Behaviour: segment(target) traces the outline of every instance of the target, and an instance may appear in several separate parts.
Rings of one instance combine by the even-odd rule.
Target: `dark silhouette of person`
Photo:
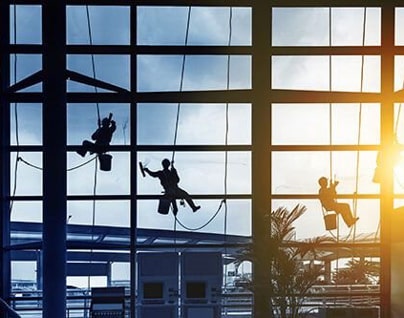
[[[112,139],[112,135],[116,129],[116,124],[114,120],[112,120],[112,113],[110,113],[108,118],[103,118],[101,122],[99,120],[98,124],[99,126],[97,130],[92,134],[91,139],[96,142],[87,141],[89,140],[84,140],[81,147],[77,152],[77,153],[83,157],[89,152],[91,154],[95,153],[99,154],[103,154],[108,151],[109,145]]]
[[[318,181],[320,186],[319,193],[319,198],[323,207],[327,211],[333,211],[341,215],[346,225],[350,227],[356,223],[359,218],[358,217],[354,217],[351,211],[350,205],[346,203],[341,203],[337,202],[336,197],[337,195],[336,190],[336,186],[340,183],[337,181],[332,182],[332,179],[329,184],[327,177],[321,177]]]
[[[163,159],[162,162],[163,170],[156,171],[152,171],[145,167],[144,171],[152,177],[161,179],[159,180],[164,190],[164,194],[165,198],[171,202],[173,208],[173,212],[176,216],[178,209],[176,199],[181,199],[185,200],[194,212],[200,209],[200,206],[196,206],[189,194],[178,186],[180,179],[176,170],[173,162],[170,163],[169,159]]]
[[[376,166],[372,180],[375,183],[381,183],[382,178],[383,180],[383,176],[386,172],[386,169],[399,163],[401,159],[400,148],[400,146],[398,142],[394,143],[392,148],[390,154],[388,154],[385,152],[379,151],[377,154],[376,162]],[[387,157],[390,156],[390,158]],[[391,159],[390,161],[388,160]]]

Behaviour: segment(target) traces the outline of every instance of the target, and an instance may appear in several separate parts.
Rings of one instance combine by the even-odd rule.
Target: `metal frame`
[[[10,34],[9,29],[10,19],[8,7],[8,1],[2,1],[0,4],[0,20],[2,24],[0,28],[0,107],[0,186],[0,276],[0,298],[7,299],[10,295],[11,278],[10,257],[9,253],[7,249],[10,243],[10,220],[9,216],[10,196],[10,157],[7,150],[10,144],[10,124],[8,118],[10,118],[10,107],[5,98],[2,98],[2,94],[10,84],[10,74],[8,70],[10,69],[10,59],[5,49],[10,44]]]
[[[66,200],[106,200],[123,199],[131,201],[130,245],[132,290],[135,286],[137,239],[142,233],[137,227],[137,200],[157,199],[157,196],[137,195],[137,152],[143,151],[252,151],[252,194],[228,195],[228,199],[252,199],[253,246],[258,255],[267,255],[268,242],[267,231],[269,225],[263,215],[270,209],[272,199],[316,199],[316,194],[287,195],[271,194],[271,154],[277,151],[333,151],[380,150],[386,152],[394,142],[394,102],[404,102],[404,91],[394,92],[394,56],[404,54],[404,46],[394,46],[395,6],[402,6],[402,1],[358,0],[317,0],[313,1],[289,0],[254,1],[240,0],[139,0],[135,3],[131,0],[89,0],[88,5],[122,5],[130,8],[131,29],[136,30],[137,6],[220,6],[249,7],[252,11],[252,46],[147,46],[137,45],[136,32],[131,32],[130,45],[65,45],[65,5],[83,5],[83,0],[14,0],[13,4],[43,6],[43,45],[13,45],[9,43],[10,26],[9,7],[11,1],[0,1],[0,64],[0,99],[1,105],[0,132],[1,148],[0,159],[1,227],[0,252],[0,297],[7,299],[9,295],[10,277],[10,235],[9,205],[10,201],[10,151],[39,151],[44,153],[44,196],[22,196],[11,198],[16,201],[44,201],[43,243],[44,257],[44,317],[63,317],[65,310],[65,298],[63,282],[67,272],[63,265],[66,261]],[[66,187],[66,152],[77,150],[76,146],[66,145],[66,102],[102,102],[130,103],[131,115],[131,146],[113,146],[113,150],[131,152],[131,194],[118,196],[101,195],[97,196],[66,196]],[[206,145],[166,146],[136,145],[136,110],[138,102],[244,102],[252,104],[252,144],[226,146]],[[289,102],[331,103],[338,102],[375,102],[381,104],[381,145],[331,145],[327,146],[309,145],[272,145],[270,131],[271,121],[271,104]],[[276,7],[377,7],[381,9],[381,18],[382,37],[380,46],[352,47],[271,47],[271,9]],[[180,92],[136,92],[137,70],[136,60],[137,54],[189,54],[250,55],[252,59],[252,90]],[[321,92],[271,89],[271,57],[282,55],[376,55],[381,57],[381,93]],[[67,93],[65,89],[65,55],[82,53],[89,54],[130,54],[131,66],[131,92],[107,93]],[[360,194],[354,197],[361,199],[380,199],[381,221],[381,242],[375,246],[380,248],[382,269],[381,274],[381,318],[390,318],[391,289],[390,272],[391,259],[390,242],[391,214],[394,198],[404,198],[404,195],[393,195],[393,178],[392,171],[381,184],[380,195]],[[10,105],[14,102],[36,102],[44,104],[44,146],[10,146]],[[15,53],[34,53],[43,55],[43,93],[10,92],[9,56]],[[270,309],[267,301],[271,295],[271,289],[264,284],[258,286],[255,294],[254,317],[260,318],[267,317]],[[267,271],[268,259],[263,258],[262,263],[253,265],[256,281],[270,280]],[[217,199],[218,195],[201,195],[196,198]],[[131,298],[132,313],[134,314],[135,298]],[[353,198],[353,195],[345,195],[340,198]],[[53,268],[61,268],[56,274]],[[52,187],[56,182],[59,187]]]

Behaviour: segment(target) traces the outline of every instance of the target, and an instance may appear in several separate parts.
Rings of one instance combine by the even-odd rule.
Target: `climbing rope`
[[[220,202],[218,209],[216,211],[208,221],[202,225],[201,226],[192,228],[187,226],[180,221],[176,216],[176,223],[177,223],[182,227],[187,230],[192,231],[197,231],[202,229],[209,225],[216,217],[224,204],[226,207],[226,203],[224,199]]]
[[[86,11],[87,23],[89,42],[90,46],[93,46],[93,40],[91,23],[90,16],[89,5],[86,5]],[[96,70],[94,54],[92,52],[91,54],[92,74],[94,79],[96,79]],[[98,126],[101,126],[101,121],[100,110],[98,100],[96,103],[96,108],[98,121]],[[94,90],[96,94],[98,91],[97,86],[94,86]]]
[[[98,162],[99,161],[95,160],[94,170],[93,185],[93,190],[92,211],[92,215],[91,238],[91,244],[93,244],[94,236],[94,232],[96,213],[96,202],[95,198],[97,191],[97,182],[98,166]],[[93,41],[91,23],[90,16],[89,7],[90,6],[86,5],[86,12],[87,22],[89,41],[90,46],[93,46]],[[96,79],[96,68],[95,61],[93,52],[92,54],[91,52],[92,70],[93,78]],[[100,110],[98,100],[96,103],[97,119],[98,127],[102,126],[101,125],[101,121]],[[91,267],[93,259],[93,247],[90,250],[90,258],[89,262]],[[89,274],[88,279],[88,289],[90,289],[91,283],[91,277]],[[94,92],[97,93],[98,91],[96,86],[94,86]],[[95,156],[93,159],[97,158]]]
[[[95,160],[94,170],[93,185],[93,189],[92,212],[92,216],[91,237],[91,244],[93,244],[94,238],[94,232],[96,213],[96,202],[95,197],[97,192],[97,188],[98,162],[99,161]],[[91,265],[93,261],[93,249],[91,246],[90,253],[90,258],[89,263],[91,267]],[[91,277],[89,274],[88,279],[88,290],[90,289],[91,283]]]
[[[181,107],[181,102],[177,103],[176,119],[175,128],[174,139],[173,143],[174,147],[172,154],[172,160],[170,161],[174,162],[175,154],[175,147],[177,142],[179,123]],[[183,88],[184,77],[185,71],[186,58],[186,54],[183,54],[182,61],[181,72],[180,76],[179,91],[182,92]],[[187,46],[188,42],[190,23],[191,11],[192,9],[190,5],[188,8],[187,17],[186,32],[185,36],[184,45]]]
[[[177,104],[175,129],[173,144],[174,146],[172,154],[171,162],[173,163],[175,158],[175,147],[177,143],[178,132],[180,115],[181,108],[181,104],[179,101]],[[180,76],[179,91],[181,92],[183,89],[184,76],[185,72],[186,54],[183,54],[182,59],[181,71]],[[185,47],[188,43],[189,32],[190,24],[191,10],[192,10],[191,6],[188,6],[187,16],[186,29],[184,43]],[[186,229],[192,230],[191,229],[183,225],[179,220],[176,215],[175,213],[174,215],[174,244],[176,247],[177,239],[177,223],[184,227]]]
[[[332,126],[332,103],[329,103],[329,110],[328,108],[329,116],[329,144],[332,145],[332,133],[333,135]],[[332,45],[332,16],[331,7],[329,7],[329,32],[328,43],[331,48]],[[332,89],[332,57],[333,56],[329,55],[329,82],[328,80],[329,86],[329,90],[331,93]],[[330,148],[329,155],[329,180],[332,180],[333,176],[332,174],[333,172],[333,160],[332,151]]]
[[[197,231],[202,229],[209,225],[216,217],[224,205],[224,234],[227,238],[227,217],[228,213],[227,202],[228,157],[228,153],[226,149],[225,153],[224,164],[224,199],[220,203],[216,211],[209,220],[200,226],[196,227],[190,227],[184,224],[179,219],[174,213],[174,231],[176,231],[176,225],[177,223],[182,227],[187,230],[192,231]],[[225,146],[229,145],[228,144],[229,120],[229,103],[226,103],[225,108]],[[173,144],[176,145],[178,133],[180,114],[181,105],[179,102],[177,105],[176,121],[175,128],[174,140]],[[191,11],[191,7],[188,7],[185,41],[184,45],[188,45],[188,39],[190,23]],[[184,78],[185,69],[186,55],[183,55],[182,63],[180,83],[180,91],[182,91]],[[232,7],[230,7],[229,18],[229,32],[228,41],[227,45],[230,46],[232,37]],[[229,90],[230,86],[230,54],[227,57],[227,66],[226,89]],[[175,154],[175,147],[172,156],[172,162],[174,162]]]
[[[328,117],[329,121],[328,125],[329,129],[329,145],[332,146],[333,125],[332,102],[328,104]],[[331,48],[332,44],[332,16],[331,7],[329,7],[328,14],[329,29],[328,38],[328,44]],[[328,63],[329,67],[329,71],[328,88],[331,93],[332,89],[332,57],[333,56],[329,55]],[[329,151],[329,180],[333,180],[333,156],[331,148]],[[332,230],[328,230],[330,234],[338,243],[339,237],[339,230],[338,217],[336,217],[337,235],[332,232]],[[323,206],[321,206],[324,220],[325,222],[325,217],[327,214],[327,212]]]
[[[14,164],[14,169],[13,176],[14,180],[12,192],[12,197],[15,197],[17,190],[17,186],[18,172],[20,152],[19,153],[20,145],[19,139],[18,110],[18,103],[15,102],[13,107],[14,113],[15,133],[16,143],[17,149]],[[13,9],[13,44],[16,45],[17,41],[17,6],[14,0]],[[13,81],[14,86],[17,81],[16,76],[17,78],[17,53],[14,53],[13,70],[13,74],[14,76]],[[9,214],[11,215],[13,208],[14,200],[10,200],[9,209]]]
[[[65,170],[69,172],[80,168],[88,164],[97,158],[96,156],[95,156],[90,159],[86,161],[85,162],[67,169]],[[26,160],[21,157],[18,157],[17,160],[20,161],[28,166],[29,166],[38,170],[43,170],[43,168],[37,165],[33,164],[30,162]]]
[[[17,189],[17,181],[19,161],[29,166],[38,170],[43,170],[43,168],[28,161],[20,156],[19,148],[20,144],[19,135],[19,128],[18,103],[14,103],[14,113],[15,135],[17,149],[16,154],[14,169],[14,182],[12,194],[13,198],[15,196]],[[13,44],[15,45],[17,41],[17,20],[16,5],[14,2],[13,11]],[[94,44],[93,43],[92,30],[90,20],[90,16],[89,7],[90,6],[86,5],[86,11],[88,32],[90,45]],[[82,167],[86,165],[96,159],[96,156],[81,164],[66,169],[67,172],[72,171]],[[17,70],[17,55],[15,52],[14,57],[13,69],[14,79],[14,85],[16,84]],[[93,78],[96,79],[96,70],[95,63],[94,54],[91,54],[92,68]],[[99,104],[100,103],[96,102],[96,108],[98,121],[98,126],[100,126],[100,111]],[[10,214],[12,210],[13,200],[10,203]],[[97,92],[97,88],[95,85],[94,88],[95,92]]]
[[[356,196],[358,192],[359,184],[359,175],[360,157],[360,153],[359,148],[356,153],[356,170],[355,185],[355,189],[353,201],[353,216],[356,217],[357,215],[357,198]],[[359,145],[361,140],[362,117],[363,105],[362,103],[359,103],[358,127],[357,145]],[[362,37],[362,47],[364,47],[366,42],[366,31],[367,13],[367,9],[365,6],[363,14]],[[361,63],[360,92],[362,93],[364,90],[364,67],[365,57],[363,54],[361,57]],[[346,239],[348,239],[353,230],[353,237],[352,239],[354,244],[356,237],[356,223],[351,228],[350,232]]]
[[[356,152],[355,186],[354,195],[352,206],[353,217],[357,216],[357,196],[359,185],[359,175],[360,157],[360,153],[359,148]],[[363,107],[362,103],[359,103],[358,122],[358,126],[357,145],[359,145],[361,140],[362,122],[362,117]],[[362,46],[365,46],[366,36],[367,8],[364,8],[363,18],[362,33]],[[360,92],[364,92],[364,55],[362,55],[361,58],[360,85]],[[330,146],[332,143],[332,105],[330,102],[329,107],[329,138]],[[332,43],[331,39],[332,21],[331,8],[329,8],[329,45],[333,44]],[[332,89],[332,68],[331,57],[330,55],[329,66],[329,84],[330,92]],[[356,223],[350,229],[349,233],[345,240],[346,242],[353,233],[353,241],[355,241],[356,231]],[[333,171],[333,163],[332,150],[330,150],[330,162],[329,164],[330,178],[332,181]],[[339,242],[339,233],[337,233],[337,242]],[[337,222],[337,232],[339,232],[339,227]],[[335,235],[331,232],[330,233],[335,239]]]
[[[226,102],[225,117],[225,143],[226,149],[225,153],[224,170],[225,168],[223,181],[224,185],[224,228],[223,230],[225,241],[224,255],[227,257],[228,252],[227,247],[227,221],[228,217],[227,194],[227,185],[228,177],[227,179],[228,171],[228,153],[227,149],[228,143],[229,121],[229,104],[230,103]],[[228,23],[229,33],[227,46],[229,47],[231,46],[232,32],[232,20],[233,10],[231,6],[229,9],[229,18]],[[230,55],[227,55],[227,69],[226,88],[228,92],[230,88]],[[225,287],[227,284],[227,274],[228,270],[227,265],[227,261],[225,264],[224,282]]]

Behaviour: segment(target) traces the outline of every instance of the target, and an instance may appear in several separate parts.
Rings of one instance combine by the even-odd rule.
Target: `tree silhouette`
[[[380,266],[379,262],[365,260],[363,257],[359,259],[352,259],[347,263],[348,267],[339,269],[334,275],[333,279],[336,284],[370,284],[376,280],[377,282],[380,272]]]
[[[323,274],[323,265],[314,264],[316,249],[321,243],[332,240],[324,237],[318,237],[299,242],[293,241],[295,230],[293,223],[305,213],[306,207],[298,205],[290,211],[282,206],[268,214],[270,227],[267,234],[270,235],[268,250],[270,261],[270,281],[267,281],[270,285],[272,297],[269,301],[271,305],[273,316],[284,318],[294,318],[299,317],[299,312],[308,290],[318,281],[319,276]],[[260,255],[255,255],[254,251],[252,247],[247,247],[239,257],[239,261],[249,260],[254,263],[260,260]],[[261,282],[257,282],[251,281],[251,289],[254,290],[254,285]]]

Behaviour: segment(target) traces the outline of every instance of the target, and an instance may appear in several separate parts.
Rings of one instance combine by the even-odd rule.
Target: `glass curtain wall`
[[[403,39],[401,20],[404,10],[380,3],[366,8],[361,2],[342,5],[326,3],[289,5],[261,2],[173,4],[100,1],[68,2],[66,9],[66,166],[59,167],[66,170],[66,251],[67,315],[89,315],[91,287],[125,287],[128,316],[135,316],[137,286],[136,254],[140,251],[168,251],[180,253],[189,248],[221,251],[224,261],[222,317],[237,311],[232,296],[242,294],[247,305],[246,313],[258,318],[295,312],[330,313],[337,308],[389,317],[391,303],[400,311],[398,282],[403,280],[398,269],[401,262],[400,209],[403,200],[401,144],[402,136],[401,102],[403,56],[400,49]],[[44,185],[45,119],[43,76],[44,32],[42,28],[43,8],[40,1],[20,1],[1,5],[2,29],[1,77],[2,83],[1,153],[2,201],[2,295],[19,312],[42,316],[43,256],[42,238],[44,221]],[[161,170],[164,158],[174,163],[180,177],[179,186],[187,191],[200,209],[193,213],[192,204],[178,200],[178,213],[158,213],[163,188],[159,179],[140,169]],[[90,140],[104,118],[116,123],[108,151],[111,169],[94,150],[79,154],[83,141]],[[345,218],[319,201],[320,177],[337,182],[337,201],[350,210]],[[289,213],[299,213],[277,245],[275,241],[278,221],[285,226]],[[279,269],[282,254],[296,271],[292,274]],[[307,284],[303,291],[297,282],[301,277]]]

